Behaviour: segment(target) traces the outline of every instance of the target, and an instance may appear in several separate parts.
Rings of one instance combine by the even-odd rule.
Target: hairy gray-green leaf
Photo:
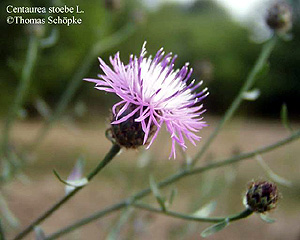
[[[262,155],[256,155],[256,158],[258,162],[264,170],[270,179],[275,182],[282,185],[287,187],[291,187],[292,186],[292,182],[280,176],[274,172],[272,170],[263,159],[261,156]]]
[[[273,223],[276,221],[265,214],[260,214],[260,218],[264,221],[268,223]]]
[[[243,93],[243,98],[244,100],[253,101],[257,100],[260,95],[260,90],[258,89],[254,89]]]
[[[225,220],[221,222],[211,226],[205,229],[201,234],[201,236],[205,238],[218,232],[222,230],[229,225],[229,222],[227,218],[226,220]]]
[[[87,184],[88,183],[88,179],[87,178],[77,179],[79,180],[68,181],[68,180],[66,181],[62,179],[58,173],[54,170],[53,171],[53,172],[60,182],[64,183],[66,185],[74,188],[79,187],[81,187]]]

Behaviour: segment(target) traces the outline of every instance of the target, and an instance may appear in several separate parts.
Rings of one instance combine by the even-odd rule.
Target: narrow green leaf
[[[260,214],[260,218],[264,221],[268,223],[273,223],[276,221],[265,214]]]
[[[64,183],[65,185],[70,186],[75,188],[77,187],[81,187],[87,184],[88,182],[87,178],[83,178],[78,180],[68,181],[63,180],[60,176],[56,171],[57,170],[53,170],[53,172],[60,182]]]
[[[35,240],[45,240],[46,238],[45,234],[43,230],[40,226],[35,226],[34,228],[35,236]]]
[[[277,183],[287,187],[291,187],[292,186],[292,182],[280,176],[274,172],[272,170],[263,159],[261,156],[262,155],[256,155],[256,159],[257,161],[266,173],[271,180]]]
[[[53,172],[55,176],[56,176],[59,181],[66,185],[69,185],[66,181],[61,178],[57,171],[53,169]]]
[[[165,200],[162,196],[156,183],[152,175],[150,177],[150,187],[152,191],[152,192],[156,198],[156,199],[163,211],[166,211]]]
[[[87,178],[83,178],[83,174],[85,163],[85,161],[83,157],[79,157],[72,171],[68,177],[66,182],[69,183],[69,184],[65,186],[65,190],[66,194],[74,190],[75,186],[79,187],[82,186],[86,185],[88,182]],[[73,186],[70,186],[71,185]]]
[[[70,180],[66,181],[67,185],[73,187],[81,187],[87,184],[88,184],[88,179],[86,178],[82,178],[77,180],[72,180],[72,181]]]
[[[153,176],[151,174],[150,179],[150,187],[155,197],[160,197],[161,195],[156,183]]]
[[[288,131],[292,132],[292,129],[289,122],[288,115],[288,110],[286,104],[283,104],[281,110],[280,117],[281,115],[281,120],[283,125]]]
[[[173,188],[171,191],[170,196],[168,202],[168,206],[171,206],[174,200],[174,199],[176,196],[178,192],[176,188]]]
[[[222,230],[229,225],[229,221],[227,218],[226,220],[211,226],[205,229],[201,234],[202,237],[205,238],[214,234],[217,232],[221,231]]]

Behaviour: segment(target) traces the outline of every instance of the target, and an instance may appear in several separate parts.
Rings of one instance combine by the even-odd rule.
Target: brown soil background
[[[55,126],[33,156],[34,160],[25,168],[25,174],[29,179],[29,183],[16,179],[3,187],[1,191],[7,200],[9,207],[21,223],[20,228],[24,227],[37,217],[64,194],[64,186],[53,175],[52,170],[55,169],[66,179],[78,156],[83,155],[86,160],[86,173],[98,163],[111,145],[104,137],[105,125],[102,119],[95,119],[87,123],[70,124],[66,123],[61,123]],[[151,160],[146,167],[141,167],[141,155],[144,150],[134,151],[124,150],[83,190],[41,225],[47,235],[79,219],[90,215],[144,188],[149,186],[149,175],[153,174],[157,181],[162,179],[177,171],[183,161],[179,152],[176,160],[168,160],[171,143],[167,132],[161,132],[155,142],[147,153]],[[233,223],[227,228],[207,239],[218,240],[228,239],[233,240],[245,239],[278,240],[284,239],[293,240],[300,240],[300,146],[299,140],[262,156],[275,173],[293,182],[293,188],[279,186],[282,196],[278,208],[269,215],[277,221],[273,224],[264,223],[258,216],[254,215],[246,219]],[[212,216],[224,216],[239,212],[243,209],[242,198],[248,182],[254,179],[267,179],[266,175],[254,159],[249,159],[232,166],[224,167],[184,179],[164,189],[163,194],[169,194],[172,187],[177,187],[178,193],[171,208],[175,211],[192,213],[211,200],[216,200],[217,206]],[[198,165],[204,165],[206,161],[220,160],[229,157],[235,152],[251,151],[259,147],[273,143],[288,136],[288,131],[281,125],[280,120],[257,120],[245,118],[241,118],[231,121],[217,138],[205,156]],[[117,239],[201,239],[200,232],[210,224],[204,223],[193,223],[135,209],[129,218],[127,223],[123,226]],[[105,239],[120,216],[120,212],[115,212],[60,238],[61,239]],[[13,137],[16,146],[23,146],[32,140],[40,126],[41,122],[26,122],[15,125]],[[189,145],[188,154],[193,156],[216,126],[218,119],[207,115],[206,119],[210,126],[200,133],[203,139],[196,147]],[[153,198],[149,196],[143,200],[158,206]],[[9,240],[15,235],[18,230],[9,229]],[[293,128],[298,129],[300,124],[295,124]],[[25,239],[34,239],[33,234]]]

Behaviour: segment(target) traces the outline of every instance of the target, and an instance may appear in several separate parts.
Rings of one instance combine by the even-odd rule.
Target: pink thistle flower
[[[143,139],[142,143],[144,146],[151,137],[150,135],[154,132],[154,135],[147,147],[147,150],[156,138],[159,131],[164,123],[171,135],[172,145],[170,156],[176,157],[175,145],[176,141],[185,151],[186,147],[184,137],[196,146],[195,141],[199,141],[200,137],[194,134],[207,125],[202,119],[201,115],[204,111],[202,105],[197,104],[208,95],[207,88],[199,92],[195,91],[202,85],[202,81],[198,83],[194,80],[188,82],[193,70],[188,68],[188,62],[180,69],[174,70],[174,63],[177,57],[176,55],[172,57],[172,53],[165,54],[162,47],[152,60],[152,56],[146,57],[146,41],[143,46],[139,57],[131,55],[127,65],[120,61],[119,51],[114,57],[110,57],[112,68],[107,65],[100,57],[99,59],[101,68],[104,74],[98,74],[99,79],[83,79],[87,81],[96,83],[96,89],[117,94],[122,100],[114,105],[112,111],[114,118],[111,124],[112,126],[124,123],[129,120],[140,123],[143,134]],[[152,130],[155,125],[155,131]]]

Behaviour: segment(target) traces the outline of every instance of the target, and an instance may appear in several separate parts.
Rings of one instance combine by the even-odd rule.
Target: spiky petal
[[[138,116],[135,121],[140,122],[144,133],[143,145],[148,142],[152,124],[156,125],[156,130],[153,137],[147,147],[148,149],[156,138],[164,122],[171,135],[172,145],[170,157],[172,156],[176,157],[175,145],[176,141],[183,149],[186,149],[185,138],[195,145],[195,141],[199,141],[200,137],[194,134],[207,125],[202,119],[201,114],[205,111],[199,102],[208,95],[207,88],[199,92],[196,91],[203,82],[189,81],[193,69],[188,69],[188,63],[184,65],[181,69],[174,70],[174,63],[177,57],[172,55],[172,53],[165,54],[162,47],[152,60],[151,56],[145,57],[146,53],[145,42],[141,51],[140,56],[130,56],[129,62],[126,66],[120,59],[119,52],[110,58],[111,68],[99,57],[100,64],[103,74],[98,75],[99,79],[84,79],[84,80],[96,83],[96,89],[117,94],[122,100],[114,105],[112,108],[115,120],[110,124],[119,124],[134,116]],[[123,114],[130,107],[135,106],[134,110],[125,115]],[[120,110],[116,111],[117,107]]]

